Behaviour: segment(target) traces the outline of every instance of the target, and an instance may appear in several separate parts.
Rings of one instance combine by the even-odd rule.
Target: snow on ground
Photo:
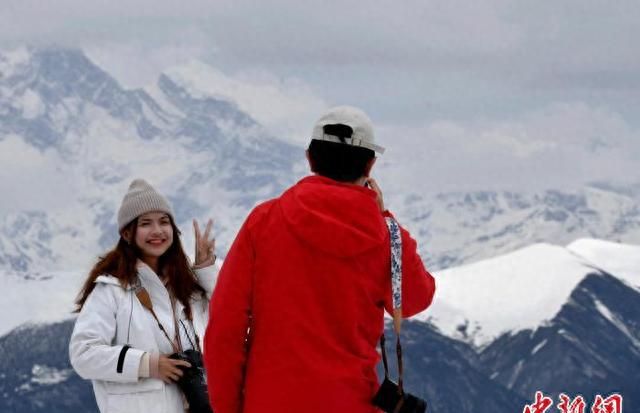
[[[436,294],[432,306],[415,318],[424,321],[428,320],[446,335],[470,342],[477,346],[486,345],[502,333],[536,328],[555,316],[578,283],[589,273],[601,267],[615,275],[619,272],[623,274],[621,278],[638,280],[640,272],[640,247],[592,240],[580,240],[566,247],[543,244],[535,244],[511,253],[459,267],[444,270],[434,275],[436,279]],[[591,259],[583,258],[582,253]]]

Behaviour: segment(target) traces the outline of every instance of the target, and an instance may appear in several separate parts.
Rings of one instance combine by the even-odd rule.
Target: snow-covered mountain
[[[429,267],[438,270],[473,262],[526,247],[535,243],[548,243],[558,245],[566,245],[578,238],[595,238],[640,245],[640,190],[636,187],[618,187],[595,183],[587,187],[570,192],[553,190],[538,193],[498,191],[480,191],[464,193],[426,194],[404,194],[393,197],[389,202],[402,222],[406,222],[420,241],[421,252]]]
[[[145,177],[167,194],[173,202],[180,225],[188,230],[191,217],[217,217],[216,231],[221,250],[228,246],[249,208],[260,200],[274,196],[296,179],[294,163],[298,159],[303,159],[302,150],[272,136],[232,102],[208,96],[194,97],[180,86],[181,80],[162,75],[149,90],[126,90],[79,51],[63,49],[22,49],[0,57],[0,150],[3,169],[0,185],[5,194],[0,217],[0,268],[27,273],[85,267],[116,240],[115,211],[132,177]]]
[[[133,177],[145,177],[172,199],[188,250],[191,245],[190,219],[215,217],[219,252],[223,256],[247,212],[256,202],[276,195],[306,173],[302,148],[277,138],[231,100],[216,92],[212,84],[190,77],[208,75],[199,63],[197,71],[172,69],[144,89],[127,90],[80,51],[56,48],[37,49],[24,48],[0,54],[0,190],[5,194],[0,209],[0,269],[28,273],[88,268],[96,256],[112,245],[116,237],[115,211],[128,184]],[[392,183],[385,190],[386,203],[420,241],[421,252],[431,269],[436,270],[468,263],[515,250],[539,241],[563,245],[581,236],[640,244],[640,186],[620,188],[602,182],[570,193],[549,190],[541,193],[490,191],[432,194],[418,184],[414,193],[395,193]],[[393,170],[404,166],[381,162],[376,172],[382,181],[395,175]]]
[[[302,148],[274,136],[232,100],[209,90],[198,90],[188,70],[170,70],[146,89],[127,90],[78,50],[25,48],[0,55],[0,212],[0,288],[8,292],[0,303],[0,348],[4,354],[0,378],[0,410],[44,411],[53,400],[69,402],[49,405],[49,412],[94,409],[88,385],[68,370],[67,356],[52,352],[65,350],[73,300],[92,261],[116,240],[115,212],[131,178],[144,176],[172,199],[187,251],[191,248],[190,219],[215,217],[218,251],[223,257],[246,214],[256,202],[276,195],[306,173]],[[432,194],[417,184],[415,193],[395,193],[392,185],[385,189],[385,203],[418,240],[422,254],[437,280],[437,295],[432,307],[405,326],[409,381],[415,391],[432,400],[435,412],[516,411],[537,385],[556,392],[572,373],[583,378],[598,374],[626,390],[627,379],[613,374],[618,365],[627,364],[627,377],[636,378],[638,327],[636,314],[625,308],[639,308],[637,294],[640,283],[640,246],[640,221],[640,185],[620,187],[610,183],[596,183],[574,191],[517,192],[487,191]],[[568,375],[547,375],[536,366],[555,365],[567,353],[582,361],[564,367]],[[383,182],[399,165],[379,163],[376,172]],[[46,341],[54,347],[31,348],[30,357],[21,358],[21,348]],[[607,334],[606,346],[601,344],[584,325]],[[451,390],[465,388],[466,396]]]
[[[190,218],[215,218],[219,254],[223,256],[246,214],[255,203],[278,194],[306,172],[302,147],[276,137],[258,121],[246,99],[242,107],[210,86],[201,90],[192,70],[169,70],[146,89],[128,90],[77,50],[24,48],[0,54],[0,216],[0,288],[6,292],[0,305],[0,411],[95,411],[91,387],[70,371],[66,351],[73,300],[93,259],[116,241],[115,211],[132,177],[146,177],[172,200],[187,249],[191,248]],[[419,241],[421,252],[437,279],[437,294],[433,306],[404,326],[407,380],[410,389],[430,400],[432,412],[508,412],[521,409],[534,390],[581,392],[619,390],[637,400],[632,385],[640,380],[638,318],[640,279],[640,246],[640,221],[640,185],[620,187],[610,183],[596,183],[574,191],[517,192],[485,191],[433,194],[417,183],[415,193],[395,193],[392,184],[385,188],[385,202]],[[395,176],[392,170],[403,165],[379,163],[376,172],[382,182]],[[207,71],[206,65],[198,65],[198,77]],[[577,377],[574,388],[564,385]],[[560,365],[561,372],[548,373]]]
[[[97,255],[112,245],[116,237],[115,212],[128,183],[135,176],[145,176],[172,198],[180,226],[184,229],[187,249],[191,244],[189,222],[192,217],[217,217],[216,227],[219,251],[222,257],[249,209],[258,201],[277,194],[304,173],[302,149],[271,136],[251,116],[212,91],[198,91],[187,70],[171,70],[145,90],[127,90],[78,50],[26,48],[0,55],[0,146],[3,163],[1,187],[10,186],[0,214],[0,268],[6,289],[28,292],[30,281],[49,294],[49,318],[40,321],[56,320],[66,312],[87,268]],[[438,297],[428,314],[445,334],[482,345],[505,331],[532,328],[554,316],[597,256],[605,270],[622,262],[614,257],[619,248],[583,247],[576,253],[580,243],[564,248],[559,246],[583,236],[640,244],[640,186],[619,187],[601,182],[571,193],[550,190],[543,193],[485,192],[433,194],[425,193],[401,194],[385,190],[388,205],[417,238],[428,267],[438,273]],[[440,272],[447,268],[502,254],[511,255]],[[29,318],[16,317],[1,327],[4,333]],[[55,292],[54,278],[70,286],[68,293]],[[6,307],[33,301],[19,298],[5,301]],[[487,303],[512,309],[499,315]],[[380,164],[381,175],[391,166]],[[23,174],[33,168],[38,175]],[[470,287],[457,289],[456,282]],[[513,269],[505,276],[504,268]]]
[[[622,244],[592,239],[580,239],[565,247],[548,244],[535,244],[511,253],[463,266],[437,272],[437,298],[428,310],[417,316],[418,319],[430,321],[448,336],[463,340],[481,348],[505,333],[513,334],[525,330],[534,330],[552,320],[569,300],[579,284],[591,273],[611,273],[632,288],[640,290],[640,246]]]
[[[511,390],[530,398],[539,390],[556,398],[562,392],[574,396],[581,395],[588,401],[593,401],[597,394],[606,395],[618,393],[624,397],[624,411],[636,412],[640,405],[640,292],[610,274],[595,269],[576,286],[567,301],[555,317],[538,328],[505,334],[493,342],[480,353],[481,363],[489,376]]]
[[[46,412],[64,413],[79,412],[98,412],[91,384],[77,375],[71,367],[68,355],[68,345],[73,326],[73,320],[45,325],[26,325],[0,338],[0,351],[3,355],[0,365],[0,411],[25,413]]]

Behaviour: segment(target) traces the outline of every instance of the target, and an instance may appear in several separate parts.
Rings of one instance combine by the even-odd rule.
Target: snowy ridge
[[[585,238],[577,240],[567,246],[568,250],[578,255],[589,262],[625,281],[628,285],[640,290],[640,245],[631,245],[602,240],[590,239]]]
[[[549,190],[537,193],[501,191],[483,191],[431,194],[390,194],[385,200],[403,225],[407,225],[420,242],[421,253],[431,269],[438,270],[461,265],[511,252],[535,243],[544,242],[560,245],[566,245],[579,238],[598,238],[632,244],[640,244],[640,210],[636,207],[640,201],[640,191],[630,188],[599,187],[594,185],[572,191]]]
[[[82,271],[71,271],[69,272],[57,272],[37,274],[37,279],[24,279],[21,274],[11,273],[0,273],[0,291],[11,292],[5,294],[0,302],[0,336],[4,335],[16,327],[27,324],[46,324],[56,322],[73,317],[74,301],[86,277]]]
[[[294,80],[284,82],[264,74],[257,79],[253,78],[231,78],[214,68],[199,61],[190,61],[184,64],[165,70],[165,74],[173,81],[194,96],[201,97],[212,97],[218,99],[231,101],[238,105],[239,109],[246,113],[250,113],[255,120],[276,136],[283,136],[292,141],[302,144],[306,144],[316,115],[325,109],[326,103],[314,95],[308,87]],[[274,83],[281,86],[277,88]]]
[[[638,411],[634,406],[639,406],[638,379],[640,375],[640,332],[637,327],[640,316],[640,292],[630,287],[620,279],[601,271],[595,271],[586,275],[573,290],[568,300],[554,317],[535,329],[510,332],[502,335],[478,351],[481,362],[490,372],[495,373],[494,380],[524,396],[531,395],[540,389],[556,394],[563,392],[582,395],[587,399],[592,399],[604,389],[614,389],[624,396],[629,411]]]
[[[637,261],[637,246],[616,244],[593,239],[579,241],[565,248],[548,244],[536,244],[514,252],[472,264],[441,271],[436,274],[437,290],[433,306],[415,317],[420,320],[431,322],[446,335],[469,342],[480,348],[504,333],[514,334],[525,329],[534,330],[553,318],[567,301],[573,290],[584,277],[591,273],[601,272],[600,261],[606,265],[610,257],[614,257],[617,267],[627,269],[619,277],[630,284],[640,276],[640,266]],[[606,250],[606,254],[591,254],[589,260],[578,254],[582,250],[589,252]]]

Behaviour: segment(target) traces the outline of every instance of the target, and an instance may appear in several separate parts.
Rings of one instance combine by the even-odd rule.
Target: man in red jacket
[[[379,386],[375,368],[379,358],[377,344],[383,329],[384,310],[391,311],[390,250],[388,231],[383,217],[392,215],[384,208],[381,191],[369,174],[376,160],[375,153],[385,151],[374,143],[373,129],[369,118],[359,109],[344,106],[329,110],[315,125],[307,156],[313,175],[303,179],[277,198],[263,203],[253,210],[239,232],[224,262],[210,305],[210,319],[205,338],[204,354],[212,408],[217,413],[371,413],[379,411],[370,403]],[[408,317],[428,308],[435,289],[434,279],[426,270],[417,252],[416,243],[402,228],[403,316]]]

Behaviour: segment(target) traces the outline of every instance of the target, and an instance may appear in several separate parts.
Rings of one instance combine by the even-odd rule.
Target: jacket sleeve
[[[112,381],[117,382],[138,382],[140,364],[144,351],[121,345],[111,345],[116,333],[116,299],[109,285],[97,284],[87,299],[76,321],[69,345],[70,362],[77,373],[84,379]]]
[[[215,286],[218,275],[218,267],[216,263],[209,266],[193,270],[196,275],[198,284],[204,289],[208,300],[210,300]]]
[[[250,320],[255,255],[248,223],[251,215],[239,232],[224,262],[210,303],[209,320],[204,339],[204,356],[208,387],[212,408],[217,413],[240,413],[242,408],[242,391],[244,383],[244,374],[247,352],[246,344]]]
[[[403,317],[407,318],[417,314],[423,311],[431,304],[435,291],[435,279],[427,270],[424,265],[422,260],[417,251],[417,243],[411,236],[407,230],[400,226],[402,245],[402,309]],[[392,314],[391,287],[390,274],[389,277],[389,284],[387,297],[385,301],[385,307],[386,311]],[[388,211],[384,211],[383,216],[388,217],[396,218]]]

